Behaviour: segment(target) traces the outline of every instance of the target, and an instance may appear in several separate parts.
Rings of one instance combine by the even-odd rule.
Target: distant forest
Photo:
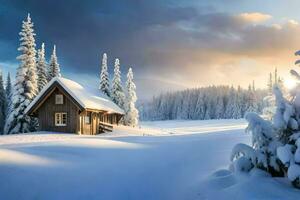
[[[164,93],[158,96],[154,96],[152,100],[143,103],[139,105],[140,119],[145,121],[154,120],[172,120],[176,119],[193,120],[216,119],[236,119],[244,117],[246,112],[253,112],[262,113],[264,105],[263,101],[264,97],[268,95],[268,90],[255,89],[254,86],[249,86],[247,90],[240,87],[236,88],[227,86],[210,86],[199,88],[189,89],[181,91]]]

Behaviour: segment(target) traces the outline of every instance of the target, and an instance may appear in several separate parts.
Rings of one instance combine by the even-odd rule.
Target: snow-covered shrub
[[[243,171],[249,172],[253,169],[258,168],[266,171],[273,176],[284,176],[288,178],[296,188],[300,188],[300,127],[299,129],[300,121],[300,83],[298,87],[291,92],[291,98],[287,99],[282,93],[278,86],[274,86],[273,91],[275,98],[275,113],[268,119],[264,119],[255,113],[247,113],[244,118],[249,122],[245,132],[252,135],[252,145],[250,146],[242,144],[238,144],[233,148],[231,158],[232,163],[231,165],[231,169],[238,172]]]
[[[230,168],[234,171],[235,171],[242,172],[240,171],[246,172],[250,171],[255,165],[256,167],[256,156],[255,152],[253,148],[245,144],[237,144],[233,149],[231,154],[231,158],[232,164]]]
[[[234,161],[234,157],[236,158],[241,155],[243,156],[237,159],[245,158],[250,159],[252,166],[250,169],[247,165],[242,168],[247,168],[249,172],[253,167],[259,168],[273,173],[280,173],[279,165],[277,161],[276,154],[276,149],[280,144],[276,139],[274,129],[270,121],[265,120],[255,113],[247,113],[245,118],[248,122],[248,125],[246,129],[246,133],[252,134],[252,147],[244,144],[238,144],[233,148],[231,157],[231,161]],[[234,168],[234,171],[238,171],[242,167],[238,166],[238,168]]]

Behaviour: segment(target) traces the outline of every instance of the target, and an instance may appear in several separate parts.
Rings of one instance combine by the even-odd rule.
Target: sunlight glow
[[[295,87],[296,85],[296,81],[292,79],[285,79],[284,81],[284,85],[287,89],[291,89]]]

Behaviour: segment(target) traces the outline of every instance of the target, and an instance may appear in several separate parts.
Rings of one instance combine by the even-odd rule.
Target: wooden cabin
[[[107,131],[112,131],[113,125],[118,124],[120,120],[124,115],[124,111],[120,108],[97,89],[88,89],[73,81],[62,77],[56,77],[51,80],[42,90],[36,98],[30,104],[25,111],[27,115],[33,116],[38,118],[39,126],[39,131],[48,131],[55,132],[74,133],[92,135],[98,134]]]

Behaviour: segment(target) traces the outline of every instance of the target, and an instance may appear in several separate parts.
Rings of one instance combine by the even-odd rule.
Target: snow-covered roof
[[[60,77],[55,77],[48,83],[28,106],[25,111],[25,113],[28,113],[31,109],[39,100],[50,87],[55,83],[57,83],[65,89],[69,95],[73,97],[77,102],[77,103],[85,109],[91,109],[108,111],[110,113],[115,113],[124,114],[124,111],[113,102],[105,95],[97,89],[95,88],[90,88],[84,87],[78,83],[73,81],[72,80]]]

